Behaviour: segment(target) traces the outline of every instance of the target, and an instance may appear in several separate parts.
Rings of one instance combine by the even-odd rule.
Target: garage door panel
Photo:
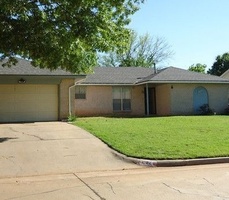
[[[40,94],[57,94],[58,92],[58,88],[54,85],[49,85],[47,86],[43,85],[42,87],[42,85],[39,87],[37,87],[37,93]]]
[[[9,94],[5,95],[5,93],[0,93],[0,104],[3,104],[5,102],[14,102],[15,101],[14,98],[15,100],[15,95],[13,94]]]
[[[15,85],[15,94],[31,94],[35,93],[33,94],[37,93],[36,90],[36,86],[32,85]]]
[[[39,97],[37,98],[45,104],[47,104],[48,102],[48,104],[52,102],[54,102],[54,100],[58,97],[55,95],[48,94],[46,95],[45,96],[41,98],[42,97]]]
[[[30,112],[37,112],[37,109],[35,105],[30,103],[31,102],[17,102],[17,106],[14,107],[14,112],[19,114],[19,113],[23,114],[25,113],[29,113],[33,114]],[[26,104],[26,109],[25,107]]]
[[[52,105],[52,107],[49,106],[51,105],[46,104],[40,105],[42,104],[37,104],[37,110],[42,112],[46,112],[47,110],[52,112],[56,112],[58,109],[58,105],[56,104]]]
[[[40,121],[49,121],[50,119],[55,120],[57,119],[53,119],[53,114],[49,112],[45,112],[45,114],[44,116],[44,112],[38,112],[37,115],[37,120]],[[55,112],[56,115],[58,115],[58,112]]]
[[[0,85],[0,122],[4,122],[37,121],[43,121],[58,120],[58,85]],[[6,91],[10,88],[10,92]]]
[[[13,118],[14,114],[10,112],[4,112],[0,110],[1,113],[0,118],[0,122],[9,122],[7,121],[12,122],[16,122],[12,120],[14,119]]]
[[[18,95],[14,95],[15,101],[16,102],[34,102],[38,101],[39,95],[33,94],[16,94]]]
[[[14,112],[14,116],[13,119],[14,121],[18,121],[18,116],[20,116],[20,121],[24,122],[25,121],[36,121],[36,112]]]
[[[0,105],[0,115],[3,115],[3,113],[8,112],[6,113],[11,112],[13,113],[15,109],[15,105],[17,108],[17,105],[16,105],[11,102],[2,102]]]

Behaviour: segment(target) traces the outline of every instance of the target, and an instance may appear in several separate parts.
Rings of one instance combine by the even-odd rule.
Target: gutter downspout
[[[73,84],[75,85],[70,86],[69,89],[69,115],[71,116],[72,115],[71,108],[72,104],[71,106],[71,89],[76,86],[76,85],[86,79],[82,79],[82,80],[77,81]]]
[[[71,106],[71,89],[76,86],[75,84],[69,87],[69,116],[73,115],[72,114],[71,109],[72,104]]]
[[[148,83],[146,83],[146,113],[148,117],[149,115],[149,94],[148,87]]]

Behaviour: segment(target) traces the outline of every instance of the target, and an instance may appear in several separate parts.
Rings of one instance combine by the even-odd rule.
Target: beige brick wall
[[[143,86],[132,87],[132,113],[130,114],[134,115],[138,115],[140,116],[145,115],[145,107],[144,90],[144,86],[145,88],[144,84]]]
[[[64,79],[61,82],[60,86],[59,84],[59,118],[60,120],[65,119],[69,116],[69,87],[73,85],[74,85],[75,79]],[[72,102],[74,106],[74,101],[72,101]]]
[[[194,114],[193,107],[193,93],[195,88],[199,87],[203,87],[207,90],[209,99],[209,107],[213,109],[219,114],[223,113],[225,108],[227,107],[228,101],[228,92],[229,86],[225,84],[173,84],[173,89],[171,89],[171,114],[174,115],[179,115],[183,114],[186,115],[190,114]]]
[[[78,116],[85,116],[104,115],[111,114],[112,112],[112,87],[108,86],[86,86],[86,99],[75,99],[75,114]]]
[[[196,87],[197,87],[196,85],[188,84],[172,84],[171,87],[171,115],[189,115],[193,114],[193,92]]]
[[[227,108],[228,102],[228,97],[229,85],[220,85],[220,87],[217,87],[217,85],[210,85],[205,87],[208,91],[209,97],[209,103],[210,107],[214,109],[216,112],[216,113],[220,114],[224,113],[226,106]]]
[[[171,88],[170,84],[165,84],[161,85],[158,85],[156,88],[156,105],[157,115],[170,115],[171,113],[170,103],[171,101],[170,92]]]
[[[194,114],[193,109],[193,93],[194,89],[201,86],[206,88],[208,92],[209,100],[209,104],[211,108],[215,110],[218,114],[222,113],[227,106],[228,102],[229,86],[225,84],[162,84],[156,86],[156,103],[157,115],[189,115]],[[79,116],[94,116],[111,115],[115,114],[122,115],[122,114],[127,115],[140,116],[145,115],[144,89],[145,85],[140,86],[131,87],[131,102],[132,110],[129,112],[121,113],[113,112],[112,97],[112,86],[87,86],[86,99],[75,99],[75,114]]]
[[[86,99],[75,99],[75,114],[78,116],[92,116],[113,115],[115,114],[120,115],[144,115],[144,87],[138,86],[140,87],[131,87],[131,104],[132,110],[129,112],[121,113],[113,112],[112,91],[112,86],[87,86],[86,89]]]

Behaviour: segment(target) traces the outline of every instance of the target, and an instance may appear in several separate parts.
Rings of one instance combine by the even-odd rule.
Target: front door
[[[152,115],[156,114],[156,92],[155,88],[148,88],[148,94],[149,110],[149,114]],[[144,91],[145,95],[145,114],[147,114],[147,98],[146,87]]]
[[[196,114],[200,113],[200,107],[206,104],[208,104],[208,94],[207,90],[203,87],[199,87],[195,88],[195,89],[193,93],[193,101],[194,111]]]

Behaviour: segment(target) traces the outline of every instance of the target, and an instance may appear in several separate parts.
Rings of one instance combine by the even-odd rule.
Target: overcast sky
[[[129,27],[141,34],[148,33],[153,36],[157,36],[164,37],[171,46],[175,54],[172,59],[162,65],[169,66],[173,66],[186,69],[191,65],[198,63],[205,64],[209,67],[211,67],[215,60],[216,56],[229,51],[229,0],[146,0],[146,2],[142,5],[140,10],[132,16],[132,21]]]

